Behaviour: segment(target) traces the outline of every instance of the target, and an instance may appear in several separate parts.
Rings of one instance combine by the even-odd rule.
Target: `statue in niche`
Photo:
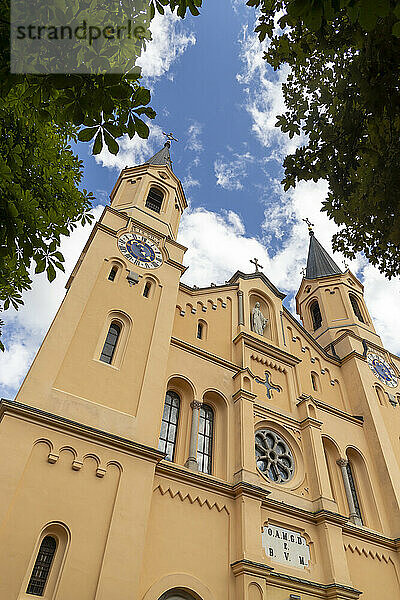
[[[260,335],[264,335],[264,330],[268,322],[268,320],[263,314],[260,308],[260,303],[256,302],[251,314],[251,330]]]

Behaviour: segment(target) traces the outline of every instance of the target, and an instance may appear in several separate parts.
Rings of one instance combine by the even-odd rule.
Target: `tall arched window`
[[[317,374],[313,372],[311,374],[312,387],[314,391],[319,391],[319,379]]]
[[[118,267],[117,266],[113,266],[110,271],[110,272],[108,276],[108,280],[113,281],[115,280],[116,275],[118,271]]]
[[[148,194],[146,201],[145,206],[158,213],[160,213],[161,208],[164,195],[159,188],[151,187]]]
[[[198,322],[197,329],[197,337],[198,339],[202,339],[203,335],[203,324],[200,322]]]
[[[199,421],[198,443],[197,448],[197,460],[200,472],[211,474],[212,472],[213,435],[214,413],[210,406],[203,404],[200,410]]]
[[[322,317],[318,301],[315,300],[311,305],[310,308],[314,331],[316,330],[321,326],[322,322]]]
[[[365,322],[363,317],[361,311],[358,301],[358,300],[354,294],[349,294],[350,299],[354,313],[360,322],[364,323]]]
[[[26,593],[38,596],[43,596],[48,577],[55,553],[57,544],[55,538],[49,535],[42,540],[38,553],[27,588]]]
[[[353,499],[355,510],[355,511],[361,522],[363,525],[363,521],[359,502],[357,494],[357,491],[353,475],[352,467],[349,459],[346,466],[346,469],[348,476],[350,487],[351,492]]]
[[[118,339],[120,334],[121,328],[119,324],[113,321],[110,326],[100,357],[100,360],[106,363],[111,364],[114,354]]]
[[[161,425],[161,429],[158,447],[159,450],[166,453],[165,460],[174,461],[174,456],[175,448],[180,405],[180,400],[179,395],[172,391],[168,391],[166,395]]]
[[[149,295],[151,288],[151,282],[149,281],[148,280],[145,284],[143,292],[143,296],[147,298],[149,297]]]

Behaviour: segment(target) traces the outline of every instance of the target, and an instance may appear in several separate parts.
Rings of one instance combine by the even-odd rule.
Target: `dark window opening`
[[[151,288],[151,284],[150,282],[146,282],[143,292],[143,296],[147,298],[149,297],[150,290]]]
[[[42,541],[39,550],[32,572],[26,593],[39,596],[43,596],[50,569],[54,556],[57,544],[55,538],[51,536],[46,536]]]
[[[114,266],[113,266],[109,273],[108,280],[113,281],[115,280],[116,275],[118,271],[118,267]]]
[[[322,317],[319,305],[317,301],[314,301],[310,307],[312,319],[314,331],[318,329],[321,326],[322,322]]]
[[[179,417],[180,401],[179,395],[172,391],[168,391],[166,395],[161,425],[161,429],[158,446],[158,449],[166,454],[165,460],[174,461],[174,456],[178,421]]]
[[[365,322],[360,309],[357,298],[354,295],[350,294],[350,299],[354,313],[360,322],[364,323]]]
[[[313,374],[311,374],[312,387],[314,391],[317,391],[318,389],[317,380],[315,375]]]
[[[197,460],[200,472],[211,474],[212,472],[213,430],[214,414],[212,408],[207,405],[203,405],[200,410],[199,421],[198,443],[197,448]]]
[[[361,522],[363,525],[363,521],[360,506],[358,499],[356,488],[351,466],[350,461],[348,461],[346,467],[347,472],[351,491],[355,508],[356,513],[359,518]]]
[[[202,323],[198,323],[197,330],[197,337],[198,339],[202,339],[203,335],[203,325]]]
[[[106,363],[111,364],[121,329],[117,323],[112,323],[110,326],[104,345],[100,358],[100,360]]]
[[[145,206],[158,213],[160,213],[161,208],[163,199],[163,195],[164,196],[162,192],[156,188],[152,187],[150,190],[146,200]]]

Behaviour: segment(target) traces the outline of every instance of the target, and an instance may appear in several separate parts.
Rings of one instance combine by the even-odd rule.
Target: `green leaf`
[[[105,129],[103,132],[104,136],[104,140],[110,152],[115,155],[118,153],[119,147],[118,143],[115,140]]]
[[[134,117],[135,127],[138,134],[142,139],[147,139],[149,135],[149,128],[142,120],[135,116]]]
[[[103,147],[103,142],[102,133],[103,132],[99,131],[95,139],[92,152],[93,155],[96,155],[100,153]]]
[[[55,279],[56,275],[56,272],[52,264],[49,264],[46,270],[47,276],[48,281],[51,282]]]
[[[100,128],[96,127],[88,127],[90,128],[81,129],[79,133],[78,132],[78,137],[79,141],[86,142],[90,141],[94,136],[98,130]]]

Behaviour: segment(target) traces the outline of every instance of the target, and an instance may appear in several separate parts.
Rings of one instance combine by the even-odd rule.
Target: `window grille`
[[[203,325],[202,323],[198,323],[197,330],[197,337],[198,339],[202,339],[203,335]]]
[[[180,401],[179,395],[172,391],[168,391],[166,395],[161,425],[161,430],[159,440],[158,449],[166,454],[165,460],[173,461],[174,457],[178,420],[179,419]]]
[[[350,461],[348,461],[346,467],[346,469],[348,476],[351,492],[353,499],[355,510],[355,511],[361,522],[363,525],[363,521],[360,506],[358,499],[355,483],[351,466]]]
[[[203,404],[204,405],[200,408],[199,423],[198,441],[197,450],[197,460],[200,472],[211,474],[212,472],[213,436],[214,413],[211,407]]]
[[[268,430],[258,430],[255,435],[255,449],[257,468],[267,477],[272,481],[278,483],[284,483],[290,480],[294,474],[294,461],[293,456],[289,447],[285,440],[275,432]]]
[[[104,345],[100,358],[100,360],[106,363],[111,364],[121,329],[117,323],[111,323]]]
[[[43,596],[50,569],[54,556],[57,544],[55,538],[51,536],[46,536],[42,541],[39,550],[32,572],[30,580],[27,588],[26,593],[38,596]]]
[[[350,294],[350,299],[355,316],[357,317],[359,321],[363,323],[365,322],[360,309],[357,298],[352,294]]]
[[[163,199],[164,196],[162,192],[156,188],[152,187],[149,192],[146,201],[145,206],[158,213],[160,213],[161,208]]]
[[[119,267],[113,266],[109,273],[108,280],[113,281],[114,281]]]
[[[321,326],[322,322],[322,317],[319,305],[317,301],[314,301],[310,307],[312,319],[314,331],[318,329]]]

